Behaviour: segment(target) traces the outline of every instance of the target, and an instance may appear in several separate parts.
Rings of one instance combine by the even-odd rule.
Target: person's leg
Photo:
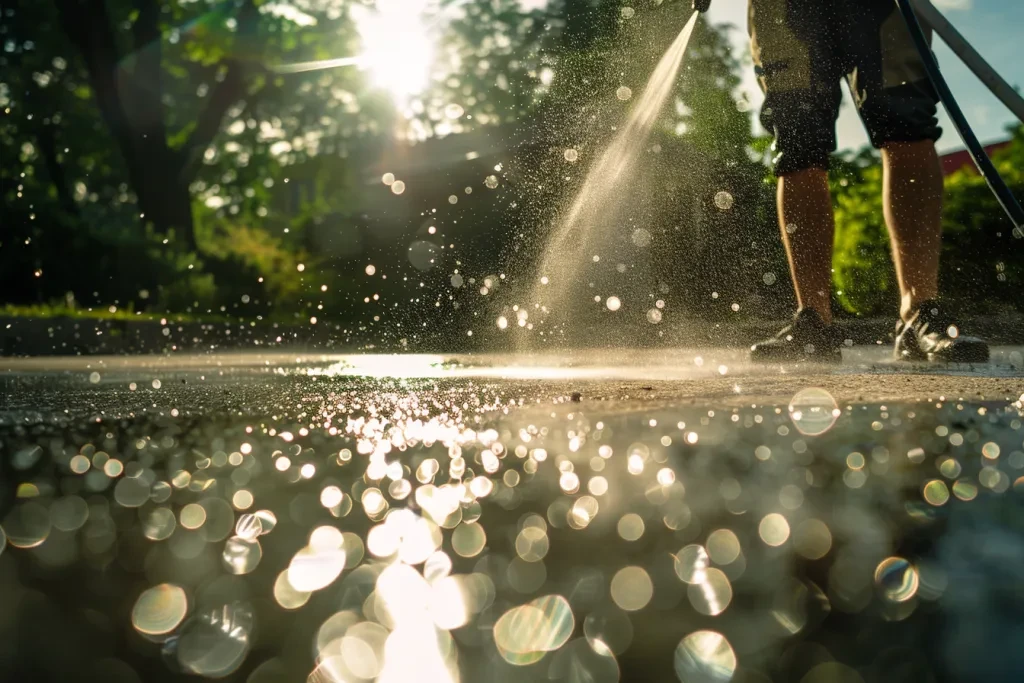
[[[815,310],[826,324],[831,323],[830,289],[834,228],[832,204],[826,171],[818,167],[783,174],[778,180],[777,201],[780,226],[799,308]]]
[[[841,52],[836,50],[830,7],[818,0],[751,0],[749,24],[755,68],[766,96],[761,115],[761,124],[775,136],[773,162],[778,180],[777,198],[779,221],[799,308],[793,321],[772,338],[751,346],[751,358],[756,361],[790,361],[811,360],[833,362],[841,360],[840,339],[831,324],[830,295],[833,236],[833,214],[826,169],[836,145],[835,124],[841,99],[840,80],[845,68]]]
[[[888,142],[882,148],[883,170],[883,204],[885,220],[890,234],[893,256],[901,297],[900,317],[905,321],[910,320],[922,302],[936,299],[938,295],[938,276],[941,241],[941,220],[943,189],[943,175],[934,143],[930,139],[913,142]]]
[[[849,76],[850,87],[874,146],[882,150],[884,214],[889,231],[901,295],[901,308],[894,353],[900,359],[969,362],[986,362],[990,353],[985,341],[964,334],[944,302],[937,301],[943,185],[943,178],[934,143],[942,133],[937,124],[937,98],[901,16],[888,0],[843,0],[848,30],[843,33],[847,52],[855,56],[855,69]]]

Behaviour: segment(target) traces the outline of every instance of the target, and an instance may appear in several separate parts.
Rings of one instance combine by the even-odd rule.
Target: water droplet
[[[675,651],[674,658],[674,668],[676,674],[682,683],[726,683],[733,678],[737,665],[737,658],[733,649],[729,642],[722,634],[708,630],[703,630],[692,633],[681,640]]]
[[[646,247],[651,243],[652,237],[649,231],[639,228],[632,232],[631,239],[634,245],[638,247]]]
[[[789,406],[790,417],[798,431],[802,434],[810,436],[817,436],[825,433],[834,425],[841,413],[835,400],[829,392],[820,388],[809,388],[799,391],[791,400]]]
[[[160,636],[169,634],[179,626],[186,616],[188,609],[188,601],[185,591],[179,586],[165,583],[146,590],[137,599],[133,607],[131,619],[133,627],[143,636]]]
[[[917,570],[910,562],[903,558],[897,557],[889,557],[878,564],[874,576],[875,583],[885,599],[894,602],[904,602],[911,599],[917,592],[920,584]]]
[[[226,542],[222,557],[225,568],[233,574],[238,575],[248,574],[256,568],[262,557],[262,548],[257,540],[234,536]]]
[[[653,595],[653,583],[648,573],[643,568],[636,566],[622,568],[613,576],[610,587],[611,596],[616,605],[625,611],[636,611],[641,609],[649,603]]]

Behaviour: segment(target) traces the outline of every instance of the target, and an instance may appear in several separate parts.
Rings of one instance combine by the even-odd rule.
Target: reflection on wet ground
[[[750,368],[729,352],[679,353],[622,365],[613,357],[495,365],[478,359],[399,357],[301,358],[239,356],[121,361],[114,359],[7,361],[0,407],[4,494],[0,538],[0,670],[5,680],[172,681],[202,677],[253,683],[284,681],[745,681],[1016,681],[1024,671],[1024,599],[1024,386],[1019,349],[1000,349],[994,367],[916,369],[901,375],[874,350],[854,350],[842,369]],[[725,386],[722,400],[699,400],[699,387]],[[895,401],[857,400],[861,390],[895,396]]]

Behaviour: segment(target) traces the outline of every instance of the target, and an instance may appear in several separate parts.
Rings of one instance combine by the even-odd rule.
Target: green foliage
[[[940,270],[940,292],[954,307],[969,308],[973,313],[990,312],[1020,307],[1019,289],[1024,283],[1024,261],[1020,241],[1012,237],[1012,227],[983,178],[970,166],[952,174],[945,179],[942,258]],[[839,158],[831,173],[837,231],[834,251],[833,282],[839,302],[845,311],[857,315],[893,313],[898,309],[898,296],[881,199],[881,168],[876,152],[868,149]],[[1012,131],[1012,144],[994,154],[993,160],[1001,175],[1018,197],[1024,196],[1024,126]]]
[[[836,159],[830,171],[830,182],[833,198],[836,228],[833,256],[833,282],[835,295],[844,310],[857,315],[873,315],[893,311],[898,304],[887,231],[884,222],[881,203],[881,166],[876,152],[869,147],[857,153],[847,153]]]

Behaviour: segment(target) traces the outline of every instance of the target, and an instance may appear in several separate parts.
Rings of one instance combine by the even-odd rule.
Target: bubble
[[[498,188],[499,181],[496,175],[490,175],[485,178],[484,184],[487,188],[492,189]]]
[[[408,260],[417,270],[425,272],[430,270],[436,266],[440,251],[437,245],[427,241],[421,240],[417,240],[411,244],[408,250]]]
[[[188,610],[188,600],[185,591],[177,585],[164,583],[144,591],[137,599],[133,606],[131,619],[133,627],[141,634],[147,636],[158,636],[170,634],[183,622]]]
[[[785,226],[785,231],[789,234],[794,234],[797,230],[798,228],[799,227],[795,224],[790,223]]]
[[[656,308],[653,308],[647,311],[646,317],[648,321],[653,324],[657,324],[661,322],[663,318],[663,314],[662,311]]]
[[[573,148],[569,148],[565,150],[563,155],[565,160],[571,163],[577,161],[578,157],[578,151]]]
[[[648,573],[643,568],[636,566],[622,568],[613,576],[610,587],[611,596],[616,605],[625,611],[636,611],[641,609],[649,603],[653,595],[653,583]]]
[[[559,595],[548,595],[507,611],[494,623],[493,636],[500,655],[512,665],[528,665],[540,660],[546,652],[557,650],[567,643],[576,625],[568,600]]]
[[[716,193],[714,197],[714,202],[717,208],[724,211],[729,209],[733,206],[734,200],[733,196],[728,192],[723,190]]]
[[[98,384],[101,379],[100,373],[96,372],[92,372],[89,376],[89,382],[93,384]]]
[[[962,478],[957,480],[952,487],[953,494],[961,501],[971,501],[977,496],[978,492],[977,485],[969,479]]]
[[[149,487],[137,478],[125,477],[118,482],[114,489],[114,498],[121,506],[131,508],[139,507],[146,503],[149,499],[150,495]]]
[[[254,513],[260,522],[261,530],[260,535],[264,535],[270,533],[275,527],[277,523],[277,518],[275,514],[268,510],[260,510]]]
[[[449,204],[453,205],[457,204],[458,200],[458,199],[457,195],[449,195],[448,200]]]
[[[392,194],[399,195],[403,194],[406,188],[404,181],[399,180],[395,180],[390,186]]]
[[[691,604],[697,612],[709,616],[716,616],[722,613],[730,604],[732,597],[732,591],[731,584],[727,576],[720,570],[716,568],[708,568],[705,572],[703,581],[692,583],[687,587],[687,595]]]
[[[338,486],[330,485],[323,488],[320,495],[320,501],[322,506],[329,509],[334,507],[341,503],[344,494]]]
[[[382,183],[387,186],[391,186],[396,180],[395,175],[389,172],[382,175]]]
[[[814,560],[820,559],[828,553],[832,544],[832,538],[828,526],[822,521],[815,519],[807,519],[798,524],[793,534],[793,546],[799,554],[807,559]]]
[[[626,651],[632,642],[634,633],[631,620],[626,612],[610,605],[602,605],[584,619],[584,635],[595,650],[600,650],[602,646],[615,654],[620,655]]]
[[[179,520],[182,527],[189,530],[194,530],[200,528],[206,521],[207,513],[203,506],[195,503],[191,503],[184,506],[179,514]]]
[[[635,12],[634,8],[627,6],[626,7],[622,7],[620,11],[622,18],[626,19],[630,19],[634,16]]]
[[[677,575],[684,583],[690,584],[703,582],[706,577],[706,571],[710,563],[709,555],[702,545],[691,544],[684,547],[674,556],[674,568]]]
[[[632,91],[629,87],[621,86],[616,90],[616,96],[618,99],[623,101],[628,100],[632,97]]]
[[[207,611],[186,623],[177,642],[177,655],[179,664],[188,672],[210,678],[224,677],[235,671],[243,662],[250,649],[250,638],[254,624],[254,616],[250,607],[244,603],[236,602]]]
[[[83,527],[89,516],[88,504],[80,496],[68,496],[54,501],[51,505],[50,512],[51,521],[54,527],[61,531],[71,532]]]
[[[339,548],[319,548],[311,546],[305,546],[296,552],[289,564],[287,571],[289,584],[298,592],[313,592],[321,589],[329,585],[338,578],[346,564],[346,556],[344,551]]]
[[[763,282],[767,285],[771,285],[775,283],[778,277],[772,272],[766,272],[763,276]]]
[[[605,303],[608,310],[613,311],[618,311],[621,307],[622,303],[618,296],[611,296],[606,299]]]
[[[944,481],[934,479],[927,482],[923,487],[923,496],[926,502],[936,507],[944,505],[949,499],[949,491]]]
[[[720,565],[726,565],[731,563],[739,557],[741,549],[739,540],[735,533],[728,529],[718,529],[709,534],[706,545],[708,555],[716,563]]]
[[[482,527],[478,524],[470,524],[462,523],[456,528],[451,537],[452,548],[459,555],[463,557],[474,557],[482,551],[486,544],[486,535]]]
[[[301,607],[307,603],[311,595],[311,592],[301,591],[295,589],[291,584],[288,578],[288,570],[284,570],[278,576],[274,584],[273,590],[274,598],[281,607],[288,610],[293,610]]]
[[[13,547],[24,549],[37,547],[47,539],[51,530],[51,523],[50,514],[46,507],[36,502],[28,501],[14,507],[0,525],[6,533],[7,541]]]
[[[791,400],[788,408],[790,417],[796,428],[800,433],[809,436],[817,436],[825,433],[834,425],[841,413],[835,400],[829,392],[820,388],[809,388],[798,391]]]
[[[642,537],[645,527],[643,519],[638,515],[634,513],[629,513],[620,518],[617,525],[617,531],[620,537],[627,541],[635,541]]]
[[[376,269],[374,265],[370,264],[365,267],[365,272],[368,276],[372,276],[376,273]]]
[[[900,603],[911,599],[917,592],[920,584],[918,572],[914,566],[904,558],[896,557],[889,557],[879,563],[874,574],[875,583],[884,598],[889,601]]]
[[[164,507],[157,507],[144,514],[142,518],[142,528],[144,536],[149,539],[155,541],[163,541],[170,537],[173,533],[176,527],[176,520],[173,511]]]
[[[652,237],[650,232],[642,228],[638,228],[632,232],[631,239],[634,245],[641,248],[646,247],[651,243]]]
[[[549,549],[549,540],[545,529],[534,526],[527,526],[521,530],[516,539],[515,545],[517,554],[525,561],[530,562],[539,562],[546,556]]]
[[[222,555],[223,564],[230,573],[237,575],[248,574],[256,568],[262,557],[262,548],[257,540],[245,538],[238,536],[233,536],[226,542]]]
[[[674,668],[676,674],[682,683],[725,683],[733,678],[737,665],[737,658],[729,641],[720,633],[708,630],[695,631],[683,638],[675,649],[674,658]]]
[[[457,273],[451,276],[450,281],[451,285],[456,288],[460,288],[463,284],[463,276]]]
[[[780,546],[786,542],[790,535],[790,527],[787,520],[783,515],[776,513],[772,513],[765,516],[761,521],[759,527],[759,534],[763,542],[770,546],[775,547]]]
[[[254,502],[254,497],[252,493],[245,489],[241,489],[232,494],[231,504],[238,510],[245,510],[251,507]]]
[[[425,579],[430,583],[434,583],[447,576],[452,572],[452,561],[448,554],[443,551],[439,550],[433,553],[425,562],[423,571]]]
[[[447,118],[453,119],[457,119],[463,116],[465,112],[463,107],[455,103],[449,103],[445,108],[445,114]]]

